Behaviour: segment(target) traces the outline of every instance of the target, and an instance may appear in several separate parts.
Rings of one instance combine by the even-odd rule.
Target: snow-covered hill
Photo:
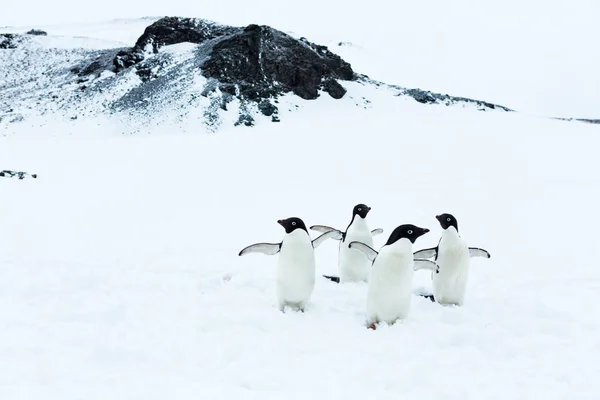
[[[369,91],[347,90],[357,83],[373,90],[382,89],[392,96],[408,96],[423,104],[437,104],[475,107],[482,110],[511,110],[487,102],[434,93],[418,89],[408,89],[375,81],[353,71],[351,65],[325,47],[265,26],[252,25],[242,28],[216,24],[205,20],[167,17],[156,20],[145,29],[133,47],[117,47],[101,39],[59,37],[38,30],[0,35],[0,68],[8,73],[0,83],[0,121],[9,132],[15,129],[8,124],[35,121],[42,124],[62,119],[66,121],[109,116],[121,126],[123,134],[200,120],[207,131],[215,131],[223,126],[254,125],[256,119],[264,116],[275,122],[280,120],[278,103],[281,97],[289,94],[282,105],[290,110],[298,108],[301,100],[314,100],[326,93],[337,99],[347,96],[355,99],[361,105],[370,102],[369,96],[357,97]],[[339,42],[338,47],[348,47],[349,43]]]
[[[595,399],[600,391],[595,362],[600,356],[600,322],[593,309],[600,297],[600,271],[594,258],[600,204],[597,149],[600,144],[599,125],[563,121],[516,112],[480,111],[478,105],[426,105],[392,87],[363,81],[340,81],[347,92],[340,100],[324,93],[316,100],[304,100],[291,93],[278,97],[279,123],[259,114],[253,129],[233,126],[240,116],[233,100],[216,135],[196,134],[208,130],[199,106],[197,117],[178,119],[180,108],[168,103],[162,124],[139,125],[140,118],[90,115],[72,120],[66,110],[90,110],[113,101],[116,92],[100,93],[101,83],[122,91],[135,89],[141,80],[133,70],[102,74],[88,84],[99,92],[71,105],[67,99],[79,90],[69,68],[109,49],[128,49],[150,21],[88,26],[89,38],[75,38],[68,26],[46,36],[26,36],[26,47],[12,49],[8,61],[25,63],[2,81],[22,79],[22,90],[9,92],[23,105],[24,122],[6,124],[0,139],[0,170],[26,171],[26,179],[0,177],[0,399],[99,399],[357,399],[367,397],[386,399]],[[436,246],[440,233],[435,214],[453,212],[468,243],[491,251],[491,260],[473,259],[464,307],[441,307],[415,295],[406,321],[372,331],[365,329],[366,284],[337,285],[320,278],[306,313],[279,313],[275,305],[275,257],[236,255],[249,243],[281,240],[280,218],[299,216],[307,223],[346,227],[353,205],[363,202],[372,207],[368,225],[386,230],[374,240],[378,249],[397,225],[409,222],[432,230],[417,241],[416,248]],[[166,62],[160,71],[183,73],[199,49],[196,45],[174,44],[149,57]],[[337,274],[337,242],[329,241],[316,250],[317,274]],[[358,46],[343,45],[337,50],[354,65],[376,64]],[[414,291],[431,291],[430,275],[420,270],[413,283]],[[56,88],[59,102],[53,103],[45,87]],[[137,130],[141,135],[119,135]]]
[[[0,69],[7,72],[0,84],[0,125],[9,133],[14,131],[13,123],[44,124],[61,119],[65,121],[109,116],[123,133],[139,132],[179,124],[182,128],[190,123],[197,129],[195,121],[200,120],[205,131],[213,132],[225,126],[253,126],[258,118],[280,122],[279,103],[282,96],[289,94],[282,105],[285,110],[299,109],[301,100],[315,100],[325,92],[337,99],[347,96],[355,99],[359,105],[370,102],[370,92],[382,88],[392,96],[408,96],[423,104],[436,104],[471,107],[486,111],[493,110],[512,111],[506,107],[482,101],[379,82],[353,70],[351,65],[322,45],[311,43],[303,37],[295,37],[267,26],[249,25],[244,28],[218,24],[201,19],[167,17],[163,18],[146,18],[127,24],[122,21],[113,21],[114,31],[139,29],[142,22],[148,24],[131,48],[114,41],[115,36],[94,31],[99,37],[61,36],[34,29],[0,34]],[[354,47],[352,43],[341,41],[335,45],[335,51]],[[352,90],[352,82],[369,87],[372,91]],[[600,121],[587,118],[579,121],[596,123]],[[70,123],[71,130],[77,125]]]

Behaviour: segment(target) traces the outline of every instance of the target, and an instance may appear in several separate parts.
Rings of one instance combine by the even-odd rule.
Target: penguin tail
[[[340,278],[335,276],[330,276],[324,275],[322,276],[336,283],[340,283]]]

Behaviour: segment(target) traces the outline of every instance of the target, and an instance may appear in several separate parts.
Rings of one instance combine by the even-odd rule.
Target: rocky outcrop
[[[164,124],[182,124],[199,120],[211,132],[217,131],[225,124],[253,126],[263,115],[278,123],[285,113],[299,108],[299,99],[315,100],[324,92],[336,100],[349,96],[356,106],[368,108],[371,100],[346,93],[346,89],[362,85],[368,89],[378,88],[392,96],[410,98],[422,104],[470,106],[479,110],[509,112],[509,108],[484,101],[448,95],[415,88],[406,88],[372,80],[368,76],[355,73],[350,64],[324,46],[313,43],[304,38],[296,38],[271,27],[251,24],[245,27],[225,26],[201,19],[166,17],[157,20],[146,28],[131,48],[54,48],[51,41],[35,38],[46,33],[35,29],[23,34],[0,33],[0,68],[6,75],[0,82],[0,124],[5,125],[21,122],[32,116],[60,116],[72,121],[103,115],[113,116],[131,126],[123,128],[124,132],[138,131]],[[597,124],[598,120],[568,119]],[[339,42],[338,46],[354,46],[346,42]]]
[[[18,47],[18,43],[20,42],[20,35],[15,34],[11,34],[5,33],[7,34],[0,34],[0,49],[14,49]]]
[[[458,104],[468,104],[476,106],[481,110],[498,110],[508,112],[512,112],[513,110],[507,107],[479,100],[442,94],[420,89],[415,89],[405,88],[395,85],[391,85],[370,79],[368,76],[364,75],[357,76],[357,81],[369,85],[373,85],[379,87],[385,87],[391,89],[395,92],[395,96],[408,96],[412,98],[416,101],[422,104],[438,104],[448,106]]]
[[[161,47],[186,42],[200,44],[212,39],[233,33],[239,29],[234,27],[219,25],[205,20],[192,18],[164,17],[148,26],[131,49],[120,51],[115,57],[113,61],[115,72],[128,68],[140,62],[145,59],[147,54],[157,53]]]
[[[36,29],[32,29],[27,32],[26,33],[30,35],[39,36],[47,36],[47,32],[46,32],[42,30]]]
[[[600,124],[600,119],[596,119],[576,118],[564,118],[556,117],[555,119],[559,120],[568,121],[575,121],[587,123],[592,124]]]
[[[206,59],[200,64],[203,76],[218,80],[218,89],[223,92],[257,102],[286,93],[291,92],[304,99],[317,99],[319,90],[329,93],[334,98],[338,99],[343,97],[346,91],[336,80],[354,80],[354,73],[350,65],[325,47],[314,44],[303,38],[297,39],[285,33],[267,26],[252,25],[242,28],[219,25],[205,20],[185,18],[166,17],[157,21],[146,29],[133,48],[121,51],[114,57],[113,64],[116,72],[136,65],[144,61],[148,54],[155,54],[164,46],[187,42],[204,45],[205,49],[199,54]],[[141,79],[151,79],[148,70],[140,69]]]
[[[232,94],[240,93],[249,99],[258,100],[275,96],[283,93],[292,92],[302,98],[309,100],[318,98],[318,90],[323,90],[339,100],[345,94],[345,90],[336,80],[354,80],[354,72],[349,64],[323,46],[316,45],[303,38],[296,39],[282,32],[266,26],[250,25],[242,30],[225,38],[214,45],[211,54],[201,68],[205,76],[218,79],[220,83],[220,90]]]
[[[0,177],[4,177],[13,178],[15,177],[21,180],[28,177],[35,178],[33,179],[37,178],[37,174],[30,174],[26,172],[18,171],[6,170],[2,170],[4,171],[0,171]]]

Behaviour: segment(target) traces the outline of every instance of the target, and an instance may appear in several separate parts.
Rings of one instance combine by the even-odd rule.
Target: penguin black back
[[[426,228],[421,228],[411,224],[405,224],[401,225],[394,229],[385,245],[389,245],[393,244],[399,240],[405,238],[410,240],[414,244],[417,238],[430,231]]]
[[[295,217],[291,217],[286,219],[276,221],[285,229],[285,230],[288,234],[293,232],[293,231],[297,229],[301,229],[307,232],[308,235],[307,229],[304,223],[300,218]]]
[[[458,233],[458,223],[456,219],[453,215],[446,213],[442,213],[444,214],[437,215],[436,218],[439,222],[441,226],[444,230],[448,229],[452,225],[456,230]]]

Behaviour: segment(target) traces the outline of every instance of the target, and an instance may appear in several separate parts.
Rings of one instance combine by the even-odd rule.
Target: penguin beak
[[[440,218],[440,215],[436,215],[436,218],[439,222]]]
[[[430,230],[426,228],[423,228],[423,234],[430,232]]]
[[[281,220],[278,220],[277,223],[283,226],[283,222],[285,221]]]

